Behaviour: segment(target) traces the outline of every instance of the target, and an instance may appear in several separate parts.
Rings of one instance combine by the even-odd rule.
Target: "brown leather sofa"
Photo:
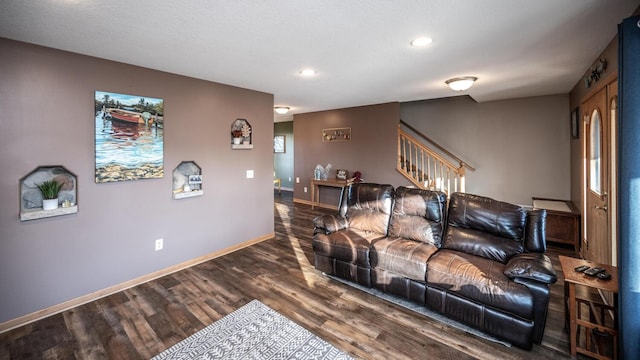
[[[546,254],[545,233],[546,212],[542,210],[527,210],[522,207],[471,194],[452,193],[447,206],[447,196],[442,192],[368,183],[351,185],[344,193],[338,214],[325,215],[315,218],[313,243],[315,267],[322,272],[403,297],[522,348],[530,349],[533,343],[540,343],[543,335],[550,293],[549,284],[556,282],[556,274]]]

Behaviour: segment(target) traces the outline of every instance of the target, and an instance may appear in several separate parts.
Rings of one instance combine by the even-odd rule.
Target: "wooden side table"
[[[571,349],[571,355],[575,357],[579,353],[599,359],[617,359],[617,343],[618,333],[617,328],[618,318],[617,303],[618,281],[618,273],[616,267],[597,263],[590,261],[560,255],[559,259],[564,277],[565,314],[567,315],[569,324],[569,337]],[[611,292],[614,296],[613,304],[608,305],[591,298],[576,296],[576,285]],[[602,280],[594,276],[589,276],[581,272],[577,272],[573,269],[581,265],[586,265],[590,267],[600,267],[613,276],[607,280]],[[611,336],[612,355],[608,356],[604,354],[605,345],[600,338]],[[583,308],[586,308],[589,315],[587,320],[583,316]],[[584,338],[579,337],[579,331],[583,332]],[[608,315],[613,320],[607,321]]]
[[[338,187],[343,189],[353,183],[350,179],[347,180],[335,179],[319,180],[311,179],[311,208],[313,209],[319,202],[319,187],[321,186],[334,187]]]

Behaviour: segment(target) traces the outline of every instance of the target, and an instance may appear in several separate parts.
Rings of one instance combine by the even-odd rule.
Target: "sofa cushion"
[[[402,238],[393,238],[387,237],[373,242],[370,254],[372,267],[380,268],[416,281],[424,282],[427,268],[427,262],[432,254],[436,252],[438,248],[431,244]]]
[[[381,234],[386,235],[392,208],[393,192],[393,187],[390,185],[384,185],[369,183],[359,183],[348,186],[346,198],[346,215],[350,229],[375,232]]]
[[[447,228],[443,243],[444,248],[460,251],[505,263],[515,254],[523,252],[524,248],[523,239],[527,213],[525,209],[519,206],[476,195],[461,193],[453,193],[450,199],[447,217]]]
[[[317,233],[313,238],[312,243],[313,249],[316,254],[365,267],[370,267],[370,261],[369,250],[372,242],[377,239],[385,237],[383,234],[352,229],[348,229],[329,234]]]
[[[429,259],[426,279],[427,285],[442,289],[473,301],[529,320],[533,319],[533,296],[526,286],[516,283],[503,274],[505,267],[502,263],[462,252],[445,249],[441,249]]]
[[[440,247],[442,242],[442,236],[444,225],[444,211],[446,199],[446,195],[442,192],[425,190],[414,188],[400,187],[395,190],[395,201],[389,226],[389,236],[398,237],[424,242]]]

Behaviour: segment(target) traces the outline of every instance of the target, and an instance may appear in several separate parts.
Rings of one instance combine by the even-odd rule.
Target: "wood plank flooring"
[[[543,343],[528,351],[492,343],[412,312],[330,279],[315,270],[311,245],[313,216],[333,211],[321,209],[311,210],[309,205],[292,204],[291,193],[282,191],[282,195],[275,195],[275,237],[255,245],[27,325],[0,335],[0,359],[148,359],[250,301],[257,299],[354,357],[364,359],[570,359],[566,332],[564,328],[563,283],[560,279],[553,287],[548,319]],[[558,254],[571,255],[572,251],[551,247],[548,252],[559,274]]]

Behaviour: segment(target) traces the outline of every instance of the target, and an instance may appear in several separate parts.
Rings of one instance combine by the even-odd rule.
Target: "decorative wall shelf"
[[[252,136],[252,128],[249,122],[245,119],[236,119],[231,126],[231,143],[232,149],[253,149]]]
[[[351,141],[351,127],[343,127],[341,128],[328,128],[322,130],[322,141],[325,142]]]
[[[24,221],[73,214],[78,212],[77,199],[77,176],[66,169],[62,166],[39,166],[20,180],[20,220]],[[58,197],[59,208],[52,210],[43,210],[42,205],[42,195],[36,185],[48,180],[55,180],[62,184]]]
[[[204,194],[202,187],[202,178],[201,169],[194,161],[184,161],[179,164],[177,168],[173,170],[173,199],[181,199],[199,196]]]

